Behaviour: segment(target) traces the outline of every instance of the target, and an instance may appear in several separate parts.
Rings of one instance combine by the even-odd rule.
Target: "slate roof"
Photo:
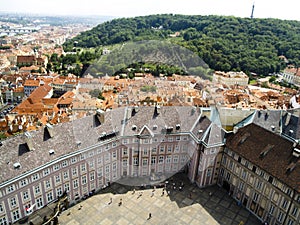
[[[300,192],[300,166],[298,162],[299,158],[296,158],[293,154],[294,147],[293,142],[259,126],[253,123],[241,128],[234,134],[227,138],[226,147],[235,152],[245,159],[256,165],[261,169],[265,171],[291,187],[299,192]],[[292,171],[288,172],[287,173],[287,169],[293,164],[290,163],[294,163],[296,165]],[[267,154],[262,154],[269,146],[271,148],[265,153]]]
[[[73,121],[51,126],[45,127],[39,130],[31,132],[27,136],[23,134],[2,141],[2,146],[0,146],[0,164],[1,168],[0,179],[0,184],[22,174],[33,170],[67,154],[73,153],[96,144],[102,141],[101,137],[106,136],[103,134],[110,134],[114,133],[118,136],[131,136],[140,132],[145,124],[153,134],[161,134],[166,127],[173,127],[172,133],[183,132],[191,132],[192,128],[197,129],[199,128],[206,129],[210,123],[207,118],[199,125],[194,126],[201,115],[201,109],[193,107],[179,107],[165,106],[160,109],[159,113],[155,112],[155,106],[144,106],[137,109],[139,110],[132,114],[132,108],[119,108],[104,112],[98,112],[104,117],[104,121],[100,118],[101,116],[93,114]],[[20,169],[14,169],[14,163],[20,163]],[[54,150],[55,154],[49,154],[49,150]],[[131,129],[133,125],[137,126],[136,130]],[[180,125],[180,128],[176,130],[177,125]],[[156,129],[152,128],[156,125]]]

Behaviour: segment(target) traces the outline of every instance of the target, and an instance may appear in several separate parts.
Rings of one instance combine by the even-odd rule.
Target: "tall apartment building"
[[[113,182],[123,182],[127,179],[134,184],[141,180],[146,181],[150,184],[162,181],[178,171],[185,171],[190,180],[202,187],[208,185],[216,184],[221,156],[219,152],[222,149],[225,131],[210,120],[215,120],[216,114],[213,109],[203,109],[192,107],[156,107],[144,107],[120,108],[106,112],[100,111],[93,115],[68,123],[64,123],[54,126],[48,124],[41,130],[23,134],[1,142],[0,151],[0,163],[1,167],[0,180],[0,225],[16,221],[43,207],[59,198],[63,193],[67,192],[69,201],[74,203],[90,193],[103,188]]]

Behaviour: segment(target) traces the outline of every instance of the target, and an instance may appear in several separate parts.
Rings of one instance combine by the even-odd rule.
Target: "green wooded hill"
[[[300,67],[300,22],[275,19],[256,19],[221,16],[194,16],[166,14],[162,15],[155,15],[131,18],[124,18],[116,19],[100,24],[92,29],[82,33],[64,44],[65,51],[71,51],[76,47],[83,47],[88,48],[93,47],[110,45],[129,41],[152,40],[159,40],[168,39],[175,43],[187,48],[198,54],[212,69],[224,71],[237,71],[241,70],[248,73],[252,72],[263,75],[279,71],[287,65],[279,56],[283,55],[288,59],[289,63]],[[176,32],[181,32],[179,37],[171,38],[170,35]]]

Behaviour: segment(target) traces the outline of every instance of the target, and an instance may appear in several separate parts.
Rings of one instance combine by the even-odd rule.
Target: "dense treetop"
[[[242,70],[248,73],[252,72],[264,75],[278,71],[287,65],[279,56],[284,55],[293,65],[300,66],[300,22],[275,19],[258,19],[242,18],[223,16],[192,16],[165,14],[163,15],[155,15],[131,18],[124,18],[116,19],[100,24],[92,29],[82,33],[76,37],[67,41],[64,45],[65,51],[70,51],[75,47],[93,47],[110,45],[129,41],[150,40],[157,39],[159,40],[168,39],[197,53],[212,69],[225,71],[236,70]],[[172,38],[169,36],[176,32],[180,32],[180,37]]]

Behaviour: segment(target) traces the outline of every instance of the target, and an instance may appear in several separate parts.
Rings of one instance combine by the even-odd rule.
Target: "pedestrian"
[[[190,191],[189,196],[190,200],[192,197],[192,193]]]
[[[164,191],[162,191],[162,195],[160,196],[164,196]]]
[[[152,214],[150,212],[149,215],[148,219],[149,221],[152,217]]]
[[[122,204],[122,199],[121,197],[119,204],[120,207]]]
[[[132,194],[135,194],[135,190],[134,188]]]
[[[155,196],[154,195],[154,192],[151,192],[151,197]]]
[[[109,205],[112,204],[112,198],[110,198],[110,202],[108,203]]]

